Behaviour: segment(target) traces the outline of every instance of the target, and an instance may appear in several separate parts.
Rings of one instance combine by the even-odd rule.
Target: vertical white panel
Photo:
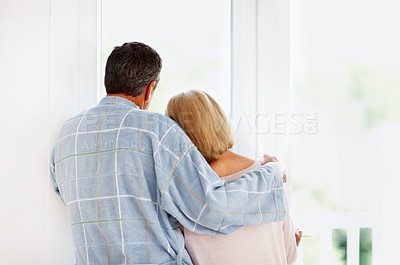
[[[332,246],[333,248],[332,241],[332,231],[329,227],[325,227],[320,230],[320,239],[319,260],[319,264],[324,265],[331,265],[332,263]]]
[[[82,110],[95,104],[97,100],[97,0],[84,1],[72,0],[73,1],[51,0],[50,7],[50,48],[49,97],[49,140],[51,148],[63,122],[71,116]],[[71,232],[68,222],[65,207],[53,192],[49,190],[48,240],[49,244],[47,264],[73,264],[74,260]]]
[[[232,90],[231,115],[234,127],[237,134],[238,141],[233,150],[247,156],[252,157],[256,157],[256,142],[255,127],[256,105],[256,22],[256,13],[257,7],[256,0],[232,0]]]
[[[96,104],[97,100],[98,84],[97,85],[98,78],[97,74],[98,68],[98,55],[100,52],[100,46],[97,45],[98,41],[98,32],[97,21],[98,13],[97,2],[102,2],[95,0],[78,1],[78,77],[79,99],[79,103],[78,107],[80,111]]]
[[[256,96],[258,118],[257,123],[258,132],[257,134],[258,148],[257,152],[261,153],[265,152],[272,153],[279,157],[283,161],[288,162],[289,154],[288,136],[289,134],[287,121],[290,114],[290,0],[258,0],[257,17],[257,98]]]
[[[96,38],[97,42],[96,44],[97,50],[96,58],[97,70],[96,76],[97,82],[97,101],[100,101],[102,97],[106,94],[103,87],[104,85],[104,77],[102,73],[102,51],[103,47],[102,40],[102,26],[103,5],[102,0],[97,0],[97,19],[96,17],[97,25],[97,34]]]
[[[30,1],[26,0],[16,0],[14,1],[0,1],[0,95],[0,166],[1,170],[0,201],[1,216],[0,223],[1,231],[0,254],[0,264],[4,265],[19,264],[45,264],[47,243],[46,238],[47,195],[48,171],[47,163],[48,153],[47,98],[48,84],[48,42],[49,4],[47,0]]]
[[[356,226],[350,226],[347,230],[347,265],[359,265],[360,245],[360,227]]]
[[[381,250],[384,244],[381,244],[382,236],[382,225],[375,221],[372,227],[372,253],[372,260],[371,264],[374,265],[379,265],[381,260],[383,260],[385,259],[382,259]]]
[[[74,0],[70,1],[52,0],[50,6],[50,42],[49,103],[49,148],[51,149],[56,136],[59,131],[64,120],[79,110],[78,85],[78,1]],[[47,264],[73,264],[74,260],[71,232],[67,219],[65,208],[53,191],[49,188],[49,196],[48,239],[49,244]]]
[[[232,99],[231,114],[239,141],[234,151],[253,157],[266,153],[274,154],[284,162],[289,163],[289,138],[287,121],[290,116],[290,0],[279,1],[275,0],[256,0],[248,1],[232,0],[232,7],[232,52]]]
[[[290,118],[291,114],[290,101],[291,78],[290,57],[290,0],[257,0],[257,7],[257,87],[254,102],[255,100],[257,108],[256,123],[256,152],[258,156],[264,153],[273,154],[283,163],[289,174],[288,182],[286,186],[290,199],[291,191],[290,160]]]

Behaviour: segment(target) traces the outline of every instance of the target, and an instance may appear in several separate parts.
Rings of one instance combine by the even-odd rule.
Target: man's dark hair
[[[162,64],[162,60],[156,51],[150,47],[140,42],[130,42],[114,48],[107,60],[105,72],[105,82],[106,92],[109,94],[121,93],[127,95],[135,97],[142,94],[147,86],[153,81],[157,84],[159,80]]]

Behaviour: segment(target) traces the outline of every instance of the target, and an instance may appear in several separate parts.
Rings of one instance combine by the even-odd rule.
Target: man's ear
[[[146,87],[145,92],[145,96],[144,101],[146,102],[150,101],[150,100],[152,96],[155,85],[155,81],[153,81]]]

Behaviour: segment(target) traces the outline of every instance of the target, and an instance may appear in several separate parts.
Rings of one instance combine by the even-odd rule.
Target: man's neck
[[[121,93],[115,93],[113,94],[107,94],[107,96],[116,96],[124,98],[134,103],[141,109],[143,109],[144,104],[144,96],[142,95],[140,95],[136,97],[131,96]]]

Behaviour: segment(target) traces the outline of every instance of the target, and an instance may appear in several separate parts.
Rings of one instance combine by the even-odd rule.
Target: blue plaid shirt
[[[139,109],[133,102],[120,97],[105,97],[96,106],[73,117],[65,122],[54,146],[51,157],[50,173],[54,188],[66,206],[67,212],[72,230],[77,264],[193,264],[184,246],[184,239],[178,223],[197,233],[216,234],[227,234],[235,231],[244,225],[253,225],[283,220],[285,216],[285,205],[283,199],[282,173],[276,163],[270,163],[244,175],[240,179],[230,182],[226,182],[218,177],[179,126],[172,120],[162,115]]]

